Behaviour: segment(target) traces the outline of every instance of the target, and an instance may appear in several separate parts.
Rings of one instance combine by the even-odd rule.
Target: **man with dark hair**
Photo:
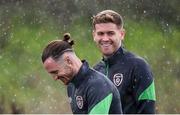
[[[60,80],[66,85],[68,85],[67,90],[68,90],[68,94],[70,101],[71,106],[73,114],[121,114],[122,112],[120,98],[120,96],[117,89],[109,79],[108,79],[102,74],[89,67],[87,62],[85,60],[81,61],[76,55],[71,46],[75,43],[72,41],[70,41],[70,36],[69,34],[65,34],[63,40],[57,40],[53,41],[46,46],[43,52],[42,57],[43,66],[52,77],[56,80]]]
[[[103,54],[103,59],[93,68],[96,70],[106,75],[114,84],[118,89],[119,92],[121,96],[122,107],[123,113],[128,114],[132,113],[135,114],[155,113],[155,92],[153,76],[149,66],[147,62],[142,58],[130,52],[129,52],[122,47],[122,39],[123,41],[125,35],[125,31],[123,28],[123,20],[121,16],[121,15],[114,11],[110,10],[104,10],[93,17],[93,34],[94,40],[99,48],[102,54]]]

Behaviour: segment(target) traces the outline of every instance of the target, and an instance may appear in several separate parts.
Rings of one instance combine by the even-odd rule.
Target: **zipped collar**
[[[72,83],[77,87],[79,87],[82,82],[84,81],[87,76],[87,74],[90,68],[89,69],[89,65],[87,61],[83,60],[82,59],[82,63],[83,63],[79,71],[74,77],[71,82]]]
[[[102,59],[105,63],[106,65],[110,66],[115,63],[123,56],[126,51],[124,48],[120,47],[113,55],[107,58],[102,57],[104,58]]]

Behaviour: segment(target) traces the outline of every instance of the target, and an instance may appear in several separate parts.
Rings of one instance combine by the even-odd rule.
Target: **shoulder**
[[[104,67],[105,65],[104,61],[101,60],[92,67],[96,70],[98,68]]]
[[[151,83],[153,79],[153,76],[150,65],[148,63],[145,59],[135,54],[131,53],[127,53],[127,58],[126,58],[128,63],[133,66],[133,76],[135,80],[142,80],[144,84],[145,83],[147,83],[145,82]]]
[[[100,89],[104,88],[108,89],[109,88],[113,85],[109,79],[103,74],[93,69],[89,70],[91,71],[91,76],[88,77],[90,77],[88,81],[90,85],[90,86],[94,87],[95,85],[96,88],[100,88]]]
[[[105,62],[101,60],[101,61],[97,63],[97,64],[93,66],[94,69],[99,72],[105,74]]]
[[[87,77],[89,77],[88,82],[86,86],[86,91],[87,95],[90,99],[94,98],[92,99],[97,98],[102,99],[110,93],[113,93],[114,96],[114,93],[118,93],[118,91],[115,92],[116,87],[113,84],[107,77],[102,74],[98,72],[97,71],[92,69],[93,73],[94,74],[90,74],[92,75]]]
[[[100,81],[100,85],[102,81],[103,83],[105,80],[105,75],[99,72],[92,68],[91,68],[89,72],[90,75],[89,78],[90,76],[89,81],[90,82],[94,84],[95,83],[99,83]]]
[[[131,52],[127,52],[124,54],[124,58],[133,65],[138,67],[138,66],[142,67],[141,66],[143,67],[145,66],[149,66],[149,65],[145,59],[140,56],[137,55]]]

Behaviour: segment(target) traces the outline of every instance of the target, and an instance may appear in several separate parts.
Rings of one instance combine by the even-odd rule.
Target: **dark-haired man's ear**
[[[72,66],[73,63],[70,56],[66,55],[64,58],[65,61],[67,65]]]

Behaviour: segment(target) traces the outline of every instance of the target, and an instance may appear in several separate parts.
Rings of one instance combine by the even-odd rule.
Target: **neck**
[[[121,46],[121,42],[119,46],[113,53],[112,53],[109,55],[103,55],[104,59],[106,59],[114,55],[114,53],[116,53]]]
[[[80,59],[78,58],[76,58],[76,60],[74,64],[74,68],[75,72],[74,71],[75,75],[76,75],[79,71],[82,65],[82,63]]]

